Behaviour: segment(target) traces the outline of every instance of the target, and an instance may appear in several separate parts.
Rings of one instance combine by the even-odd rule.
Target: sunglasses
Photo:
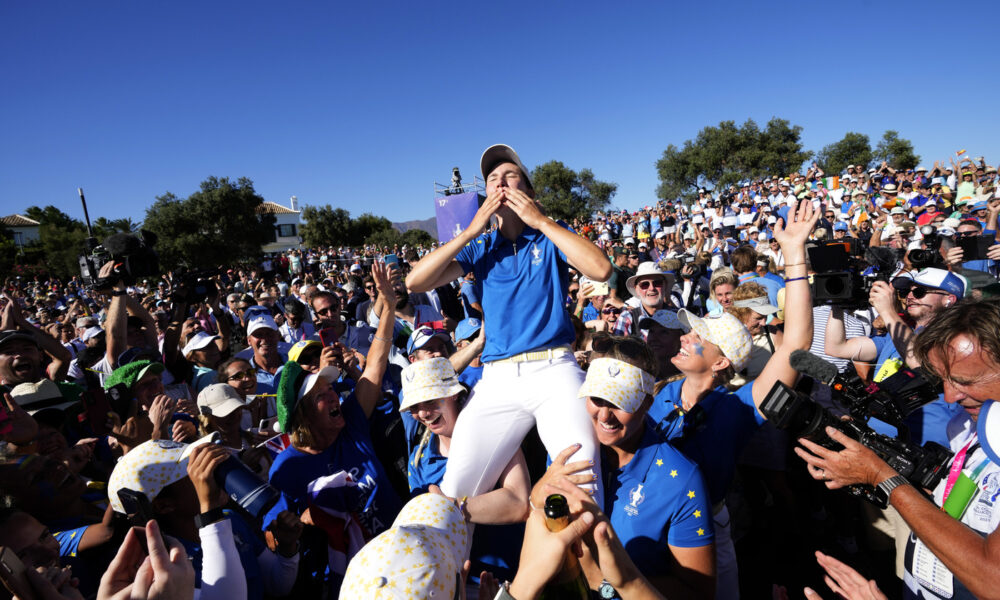
[[[605,314],[619,314],[621,313],[621,309],[614,307],[606,307],[602,309],[602,313]]]
[[[252,378],[256,379],[256,372],[254,368],[250,368],[243,371],[237,372],[227,377],[227,381],[243,381]]]
[[[650,280],[644,280],[637,283],[636,286],[638,289],[645,290],[649,288],[649,287],[662,288],[664,287],[664,281],[661,279],[654,279]]]
[[[905,295],[912,295],[916,299],[922,299],[928,294],[949,295],[948,293],[940,290],[929,289],[929,288],[918,286],[914,286],[908,289]]]

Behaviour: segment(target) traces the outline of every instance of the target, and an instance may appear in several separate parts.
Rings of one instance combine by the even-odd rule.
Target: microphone
[[[838,371],[835,365],[807,351],[799,350],[795,350],[791,353],[789,361],[791,366],[798,371],[813,378],[815,380],[825,384],[830,385],[838,375]]]
[[[111,255],[116,257],[131,254],[140,248],[141,244],[140,240],[134,235],[123,233],[117,233],[107,237],[103,242],[103,246]]]

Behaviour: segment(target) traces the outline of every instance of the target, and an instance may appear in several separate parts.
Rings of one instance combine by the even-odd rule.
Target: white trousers
[[[569,446],[579,443],[581,447],[568,461],[594,460],[590,474],[600,474],[600,452],[584,399],[576,397],[585,375],[571,353],[557,358],[519,363],[488,363],[467,404],[459,415],[453,434],[446,471],[440,488],[450,497],[475,496],[490,491],[532,426],[536,425],[541,440],[552,459]],[[603,490],[598,477],[594,485],[596,503],[603,508]]]

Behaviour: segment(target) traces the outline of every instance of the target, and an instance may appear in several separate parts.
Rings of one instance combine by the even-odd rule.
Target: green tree
[[[741,180],[771,175],[784,176],[796,171],[812,156],[812,152],[803,150],[800,139],[802,128],[776,117],[771,119],[763,131],[751,118],[739,127],[732,121],[721,121],[718,126],[704,127],[695,139],[685,141],[681,149],[671,143],[656,164],[660,184],[657,189],[657,196],[662,199],[674,199],[680,197],[693,197],[699,187],[716,188],[734,184]]]
[[[422,246],[426,247],[435,242],[436,238],[429,233],[421,229],[410,229],[402,234],[401,239],[403,244],[405,244],[411,247],[418,246]]]
[[[158,236],[156,247],[163,267],[171,269],[183,264],[191,268],[208,268],[249,260],[258,260],[262,254],[261,246],[275,238],[274,215],[257,212],[264,199],[254,190],[252,181],[244,177],[233,182],[226,178],[217,178],[213,176],[202,182],[199,191],[182,200],[169,192],[157,198],[155,203],[147,209],[144,227]]]
[[[307,206],[303,208],[301,216],[305,223],[299,228],[305,246],[312,247],[331,245],[340,245],[346,243],[351,231],[352,222],[349,212],[342,208],[334,209],[328,204],[322,207]]]
[[[595,212],[606,208],[617,191],[617,184],[597,180],[590,169],[585,168],[578,173],[556,160],[552,160],[536,167],[532,172],[532,182],[535,193],[535,198],[543,207],[547,215],[555,219],[570,221],[575,218],[587,218]]]
[[[26,248],[25,264],[37,262],[49,273],[61,278],[66,278],[79,273],[78,256],[87,251],[85,226],[81,221],[74,219],[56,207],[51,205],[42,208],[33,205],[24,212],[27,216],[39,222],[39,242],[35,248]]]
[[[912,169],[918,166],[920,158],[915,152],[911,141],[900,137],[896,130],[887,130],[877,145],[874,154],[875,160],[880,163],[884,161],[891,167],[895,169]]]
[[[833,175],[843,172],[848,165],[855,165],[867,169],[873,158],[870,142],[867,135],[855,132],[848,132],[842,139],[823,147],[817,155],[817,162],[827,175]]]
[[[364,244],[374,234],[378,232],[387,231],[395,232],[391,222],[384,217],[377,216],[370,213],[364,213],[352,221],[350,233],[348,237],[348,245],[353,246],[358,246]]]
[[[92,225],[92,229],[94,236],[97,240],[101,241],[111,235],[119,233],[136,234],[139,230],[139,226],[132,222],[131,218],[108,219],[102,216],[93,221]]]
[[[13,237],[13,232],[8,228],[4,224],[0,223],[0,273],[9,274],[13,269],[18,252],[18,248],[15,243]]]
[[[385,247],[390,248],[403,245],[402,236],[397,230],[392,228],[375,231],[362,241],[364,245],[373,245],[379,248]]]

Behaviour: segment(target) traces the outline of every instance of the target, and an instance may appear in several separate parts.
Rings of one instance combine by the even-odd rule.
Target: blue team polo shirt
[[[342,401],[341,410],[347,423],[332,445],[319,454],[309,454],[290,447],[278,454],[271,468],[269,477],[270,483],[284,494],[291,509],[300,513],[308,507],[307,484],[318,478],[345,471],[359,484],[356,488],[348,488],[344,495],[345,511],[355,514],[364,530],[373,537],[390,527],[403,504],[394,492],[383,467],[376,457],[369,431],[369,423],[353,393]],[[280,501],[262,521],[267,525],[284,507]]]
[[[648,577],[668,574],[668,567],[673,560],[668,545],[679,547],[699,547],[711,544],[714,539],[712,511],[709,495],[699,468],[656,432],[653,422],[647,418],[639,447],[632,459],[623,468],[610,470],[601,466],[605,490],[605,512],[630,557],[642,573]]]
[[[657,425],[659,432],[676,445],[683,454],[697,464],[707,484],[712,505],[724,500],[735,473],[737,461],[749,440],[765,420],[756,408],[752,395],[752,381],[732,393],[724,393],[718,390],[712,390],[698,403],[702,416],[694,419],[688,418],[691,414],[682,412],[681,388],[684,378],[666,385],[656,396],[648,414]]]
[[[532,350],[572,344],[575,334],[569,315],[562,303],[568,292],[568,264],[566,255],[539,230],[526,226],[513,243],[501,235],[498,230],[480,235],[460,250],[456,259],[465,272],[473,271],[476,278],[475,285],[485,313],[486,341],[482,357],[483,362],[494,361]],[[564,222],[556,221],[559,226],[572,231]]]
[[[524,531],[524,524],[510,524],[508,525],[477,525],[474,530],[470,558],[473,567],[470,572],[473,580],[478,582],[480,573],[487,570],[500,579],[512,580],[517,570]],[[402,417],[407,439],[409,456],[407,468],[408,483],[413,496],[426,493],[431,484],[439,485],[443,479],[448,459],[440,454],[437,434],[432,434],[426,444],[419,448],[420,437],[418,433],[419,423],[405,410]]]
[[[600,318],[600,313],[592,304],[588,303],[584,308],[582,313],[581,320],[586,323],[592,320],[596,320]]]

